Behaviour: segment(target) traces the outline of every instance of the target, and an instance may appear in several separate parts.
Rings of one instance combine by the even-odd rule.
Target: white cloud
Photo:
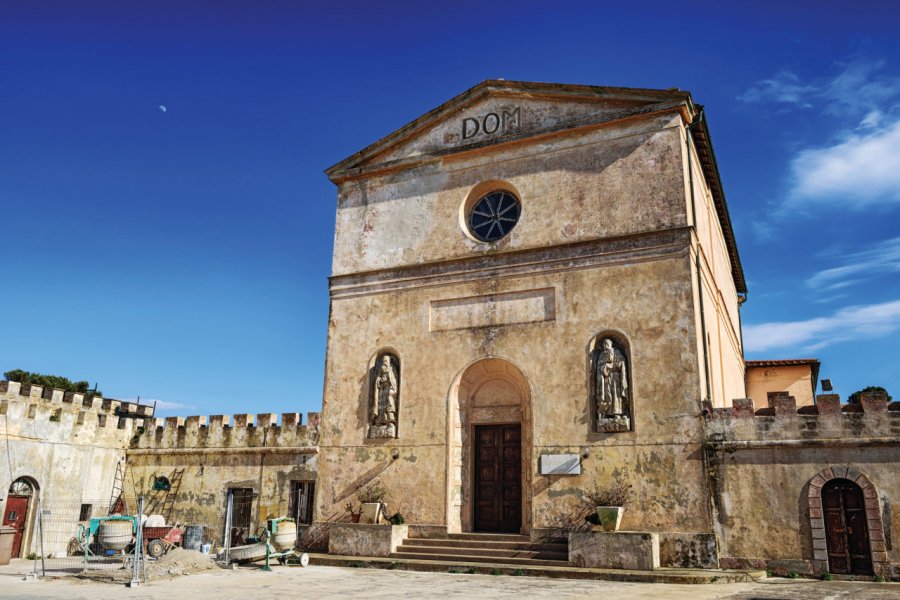
[[[900,272],[900,236],[881,241],[863,250],[844,255],[844,264],[817,272],[807,280],[807,284],[814,289],[833,290],[844,288],[863,281],[865,277],[881,273],[889,273]]]
[[[869,132],[863,135],[852,133],[830,146],[803,150],[791,161],[791,189],[783,210],[798,209],[810,204],[828,204],[844,208],[857,209],[868,207],[875,204],[900,202],[900,118],[884,128],[869,128]]]
[[[836,312],[830,316],[791,322],[774,322],[755,325],[748,325],[743,328],[745,350],[749,352],[765,351],[777,348],[791,348],[796,347],[813,350],[838,342],[883,336],[900,328],[900,300],[869,305],[847,307]]]
[[[771,101],[791,104],[808,109],[813,106],[809,103],[810,97],[815,95],[817,91],[815,87],[802,82],[797,75],[789,71],[781,71],[772,78],[759,81],[738,98],[749,103]]]

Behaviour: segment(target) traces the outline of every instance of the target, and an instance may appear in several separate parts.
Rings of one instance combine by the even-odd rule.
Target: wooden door
[[[253,490],[249,488],[232,488],[232,513],[231,530],[230,534],[232,547],[244,544],[247,538],[255,533],[252,529],[252,506],[254,495]]]
[[[29,496],[9,495],[7,499],[6,510],[3,520],[3,525],[15,528],[15,532],[12,546],[11,557],[16,558],[20,556],[22,543],[25,529],[28,510]]]
[[[861,488],[853,482],[843,479],[835,479],[826,484],[822,491],[822,498],[830,572],[838,574],[859,574],[869,575],[873,574],[871,555],[863,493]]]
[[[521,462],[521,426],[517,425],[488,425],[475,427],[474,511],[474,531],[489,532],[519,533],[522,525],[521,494],[522,467]]]

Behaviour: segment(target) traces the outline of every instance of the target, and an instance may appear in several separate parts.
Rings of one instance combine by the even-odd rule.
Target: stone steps
[[[431,538],[408,538],[391,554],[392,558],[441,561],[462,561],[474,563],[489,563],[500,562],[519,565],[568,566],[568,545],[564,543],[534,543],[528,536],[507,534],[450,534],[445,537]]]
[[[533,561],[527,565],[511,564],[502,558],[493,563],[469,562],[458,556],[446,561],[413,559],[409,558],[372,558],[311,553],[309,565],[341,567],[397,569],[416,571],[454,573],[464,576],[469,574],[522,576],[651,583],[696,584],[752,582],[766,577],[765,571],[753,570],[717,570],[662,568],[649,571],[614,569],[597,569],[573,567],[567,563],[563,566],[534,565]]]

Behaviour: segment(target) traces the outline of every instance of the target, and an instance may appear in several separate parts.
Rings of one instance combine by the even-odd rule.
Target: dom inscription
[[[462,120],[462,140],[472,139],[480,135],[489,135],[502,134],[519,129],[521,120],[521,108],[517,107],[509,111],[504,109],[497,112],[490,112],[485,115],[476,117],[467,117]]]

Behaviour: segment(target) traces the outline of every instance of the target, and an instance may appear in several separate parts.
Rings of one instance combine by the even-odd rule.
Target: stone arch
[[[867,476],[851,465],[829,467],[822,470],[809,480],[808,489],[808,503],[813,554],[813,558],[821,572],[827,572],[829,567],[826,540],[826,533],[822,497],[822,489],[830,481],[837,479],[846,479],[858,485],[863,491],[873,568],[876,574],[883,574],[889,565],[886,549],[882,516],[879,503],[879,498],[876,487]]]
[[[19,476],[12,481],[7,492],[7,497],[12,494],[21,495],[25,495],[29,497],[28,505],[25,520],[25,526],[23,531],[19,557],[24,557],[30,550],[32,544],[32,540],[36,527],[38,504],[40,492],[40,486],[35,478],[28,476]],[[27,485],[27,490],[22,487]],[[3,514],[5,514],[5,507]]]
[[[520,423],[521,427],[522,493],[522,533],[530,533],[532,521],[532,434],[531,385],[521,370],[513,362],[497,357],[489,357],[472,362],[458,373],[449,391],[447,425],[447,526],[449,533],[473,531],[473,454],[472,450],[473,430],[475,425]]]
[[[591,413],[589,421],[592,433],[607,431],[634,431],[634,409],[632,347],[629,339],[623,332],[613,329],[605,329],[595,334],[588,343],[586,356],[588,381],[586,386],[589,394],[587,405]],[[612,339],[617,349],[624,354],[627,366],[626,371],[628,390],[625,412],[628,417],[627,427],[615,427],[604,429],[599,427],[597,395],[598,385],[597,381],[596,364],[601,342],[607,338]]]

